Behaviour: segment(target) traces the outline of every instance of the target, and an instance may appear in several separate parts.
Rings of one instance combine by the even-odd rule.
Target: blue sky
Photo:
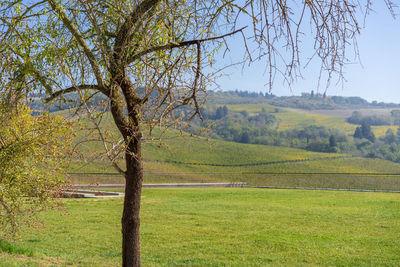
[[[365,27],[357,38],[361,61],[354,61],[354,64],[350,64],[345,67],[345,78],[347,81],[342,84],[331,83],[330,87],[327,90],[327,95],[360,96],[370,101],[376,100],[377,101],[400,103],[400,15],[397,19],[393,19],[383,2],[385,1],[374,1],[375,6],[373,6],[374,11],[369,16],[366,21]],[[266,85],[268,81],[268,76],[265,72],[265,62],[258,62],[249,67],[242,69],[242,67],[231,67],[224,72],[230,75],[218,78],[219,90],[233,90],[237,89],[242,90],[267,92],[268,88]],[[276,95],[298,95],[302,92],[309,92],[312,90],[321,92],[325,92],[325,84],[317,88],[318,82],[319,68],[316,63],[309,67],[301,71],[305,79],[298,80],[289,87],[284,85],[280,81],[275,82],[272,89],[272,93]],[[230,58],[225,57],[224,62],[237,61],[240,57],[235,54],[235,49],[231,49],[231,53]],[[233,48],[242,44],[238,37],[233,40]]]

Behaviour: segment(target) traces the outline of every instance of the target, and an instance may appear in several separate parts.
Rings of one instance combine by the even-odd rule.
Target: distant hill
[[[181,129],[195,135],[199,135],[227,141],[242,143],[297,148],[315,152],[334,153],[346,153],[355,156],[384,159],[400,163],[400,132],[398,128],[400,124],[400,104],[369,102],[359,97],[326,96],[318,94],[304,93],[300,96],[292,96],[278,97],[271,94],[256,93],[244,91],[212,92],[208,96],[208,103],[201,108],[201,112],[205,120],[195,119],[189,122],[189,128]],[[30,104],[37,113],[46,110],[55,111],[59,109],[66,109],[80,104],[75,94],[66,96],[66,101],[55,102],[50,106],[43,105],[38,96],[32,96],[34,100]],[[108,105],[98,105],[105,98],[98,94],[88,98],[88,104],[105,110]],[[186,112],[185,108],[177,112]],[[203,131],[204,127],[208,131]]]
[[[342,110],[375,109],[400,108],[400,104],[379,102],[376,101],[370,102],[360,97],[328,96],[319,94],[307,93],[302,93],[301,96],[276,96],[272,94],[260,92],[236,91],[208,91],[206,99],[208,104],[230,105],[235,104],[266,104],[278,107],[283,107],[310,110]],[[43,96],[33,94],[28,97],[27,104],[35,111],[39,112],[44,111],[48,111],[52,112],[78,106],[81,102],[76,94],[72,93],[65,95],[63,99],[56,101],[49,105],[43,102]],[[102,101],[106,98],[100,94],[91,95],[88,102],[95,105]],[[144,90],[139,90],[140,93]]]
[[[347,109],[374,108],[400,108],[400,104],[379,102],[376,101],[370,102],[360,97],[329,96],[317,93],[302,93],[301,96],[276,96],[272,94],[259,92],[259,93],[244,91],[239,91],[210,91],[208,94],[208,104],[269,104],[274,106],[294,108],[310,110],[320,109],[324,110]]]
[[[240,91],[233,91],[223,92],[209,92],[209,100],[202,110],[205,121],[195,120],[191,123],[193,134],[210,124],[208,135],[214,138],[243,143],[271,145],[299,148],[317,152],[326,152],[347,153],[357,156],[385,159],[400,163],[400,113],[400,104],[369,102],[359,97],[326,96],[318,94],[308,94],[304,93],[300,96],[291,96],[279,97],[269,94]]]

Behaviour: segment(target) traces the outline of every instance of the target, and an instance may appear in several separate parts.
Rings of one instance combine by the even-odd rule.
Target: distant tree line
[[[301,96],[281,96],[279,97],[267,92],[253,92],[245,90],[236,90],[232,91],[212,91],[208,92],[208,102],[214,104],[263,103],[273,105],[279,107],[285,107],[305,109],[309,110],[318,109],[322,109],[331,110],[345,108],[400,108],[400,104],[378,102],[374,101],[370,103],[366,100],[359,97],[327,96],[326,93],[320,94],[311,89],[311,93],[302,93]],[[45,105],[41,100],[42,96],[37,94],[32,93],[29,97],[30,101],[27,104],[30,108],[40,114],[44,110],[51,112],[75,107],[81,104],[79,98],[75,93],[65,95],[63,100],[50,105]],[[388,123],[388,119],[383,116],[372,117],[369,125],[388,125],[386,124],[375,124],[378,123]],[[394,125],[400,125],[400,110],[394,110],[394,113],[389,116]],[[96,95],[88,100],[88,104],[94,106],[105,100],[101,95]],[[350,117],[348,122],[362,125],[360,121],[354,120]],[[139,89],[137,93],[142,94],[145,90]],[[148,97],[155,97],[154,94]],[[358,119],[357,115],[354,119]]]
[[[218,92],[211,91],[208,93],[209,103],[219,104],[252,103],[263,103],[283,107],[298,108],[310,110],[317,109],[325,109],[329,110],[345,108],[400,108],[399,104],[379,102],[376,101],[370,102],[360,97],[329,96],[325,92],[321,94],[310,89],[310,93],[304,92],[299,96],[278,96],[265,92],[252,92],[245,90],[244,91],[238,90],[232,91],[216,91]]]
[[[360,125],[364,123],[366,123],[372,126],[391,125],[399,125],[400,121],[400,110],[392,110],[391,115],[372,115],[366,116],[362,115],[360,111],[354,111],[351,116],[347,118],[347,122]]]
[[[349,149],[360,156],[374,158],[379,158],[389,160],[395,162],[400,163],[400,131],[398,128],[396,132],[389,128],[384,136],[380,138],[376,138],[373,142],[369,140],[364,138],[360,139],[354,139],[353,147],[349,147]]]
[[[228,94],[233,94],[238,96],[241,97],[248,98],[246,97],[255,98],[259,98],[264,97],[268,99],[268,98],[272,98],[277,97],[271,93],[266,92],[264,93],[260,91],[261,92],[250,92],[246,90],[244,91],[240,91],[236,89],[235,91],[227,91]]]

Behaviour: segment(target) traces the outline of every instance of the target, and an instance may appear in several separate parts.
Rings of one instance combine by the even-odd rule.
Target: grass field
[[[400,240],[398,236],[400,229],[400,194],[313,191],[248,189],[153,189],[143,191],[141,218],[142,261],[144,266],[266,266],[400,266]],[[64,200],[68,214],[53,211],[42,214],[42,218],[46,221],[46,227],[24,233],[22,240],[18,245],[10,245],[1,241],[0,248],[9,252],[0,252],[0,266],[120,266],[120,222],[122,199],[72,200]]]

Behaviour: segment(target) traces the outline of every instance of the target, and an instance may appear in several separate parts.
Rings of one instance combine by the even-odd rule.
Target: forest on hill
[[[379,102],[375,101],[370,102],[358,96],[349,97],[341,96],[327,96],[329,95],[314,92],[312,89],[310,93],[303,93],[299,96],[276,96],[271,93],[256,92],[242,91],[237,90],[233,91],[212,91],[208,92],[208,98],[207,103],[212,104],[269,104],[274,106],[283,107],[304,109],[308,110],[323,109],[329,110],[340,109],[382,108],[400,108],[400,104]]]

